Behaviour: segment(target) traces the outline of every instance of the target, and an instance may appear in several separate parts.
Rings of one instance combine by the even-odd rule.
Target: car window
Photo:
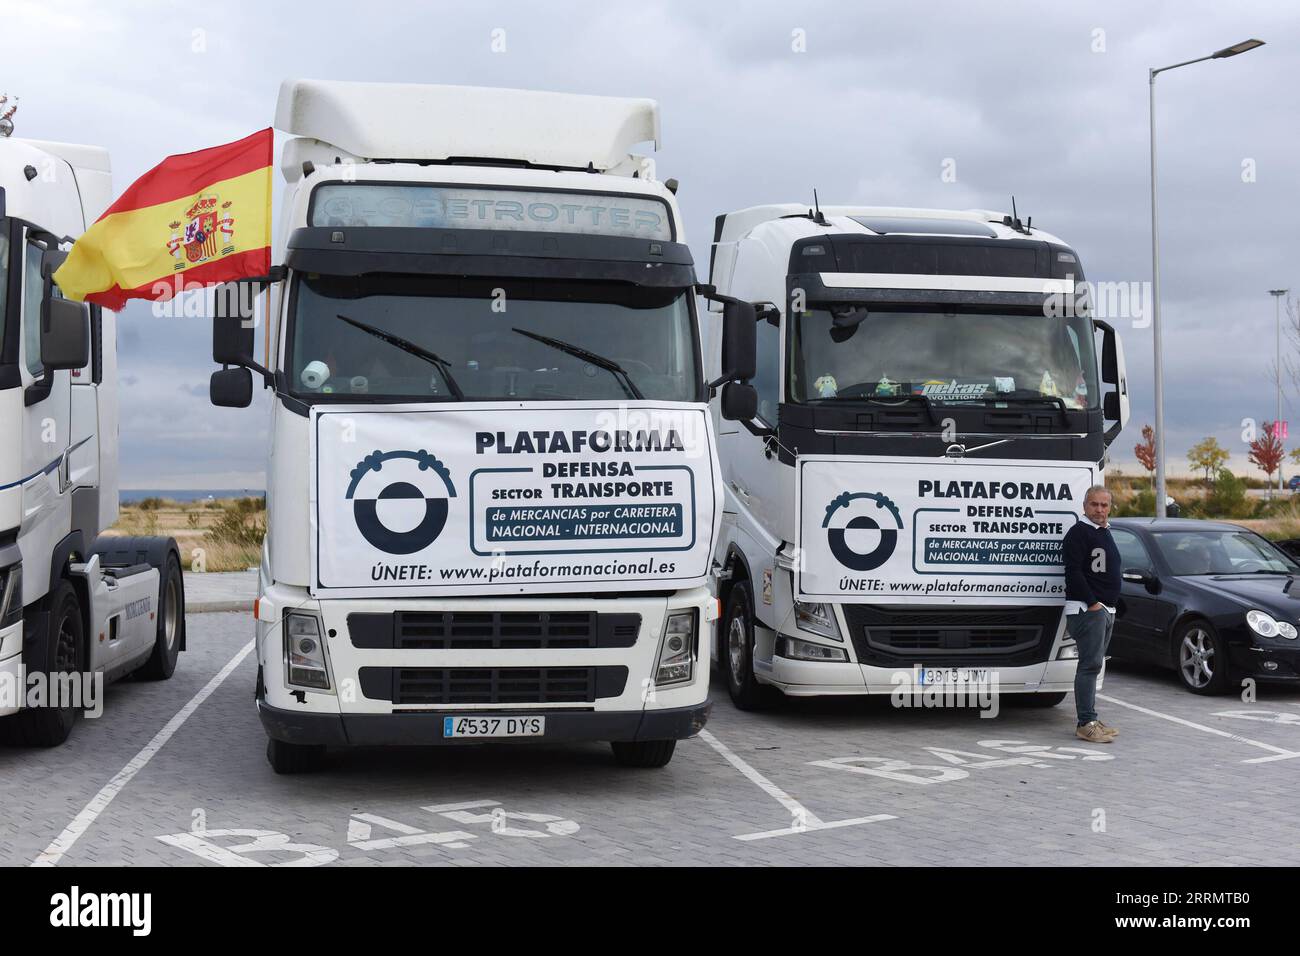
[[[1118,528],[1112,527],[1112,535],[1121,556],[1122,569],[1148,570],[1153,568],[1153,564],[1149,554],[1139,537],[1134,532]]]
[[[28,371],[36,378],[40,378],[45,374],[40,355],[40,324],[44,282],[41,274],[42,250],[34,244],[30,243],[26,246],[24,271],[25,277],[22,320],[25,360]]]
[[[1185,531],[1158,531],[1153,534],[1174,575],[1232,574],[1260,572],[1273,573],[1292,573],[1298,570],[1295,562],[1265,539],[1248,531],[1189,530]]]

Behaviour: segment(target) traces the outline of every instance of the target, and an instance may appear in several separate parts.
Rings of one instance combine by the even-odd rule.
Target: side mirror
[[[720,401],[720,413],[724,420],[747,422],[756,417],[758,408],[758,393],[752,385],[735,382],[728,382],[722,386]]]
[[[248,368],[238,367],[213,372],[210,379],[210,400],[213,405],[219,407],[245,408],[251,404],[253,385],[251,372]]]
[[[244,321],[237,317],[218,316],[213,318],[213,340],[212,357],[215,362],[225,365],[241,365],[252,359],[255,341],[254,328],[244,326]]]
[[[1102,331],[1101,377],[1104,385],[1114,386],[1104,395],[1102,408],[1105,419],[1114,423],[1104,433],[1104,441],[1108,445],[1117,437],[1127,423],[1130,412],[1126,370],[1122,343],[1114,328],[1107,323],[1099,320],[1094,320],[1094,326]]]
[[[1142,585],[1149,591],[1153,593],[1159,590],[1159,580],[1150,568],[1130,568],[1122,571],[1122,577],[1123,581]]]
[[[736,300],[725,301],[723,313],[723,333],[721,361],[723,379],[727,381],[747,381],[756,375],[756,311],[752,304]]]
[[[46,370],[79,369],[89,364],[90,342],[88,309],[81,303],[48,294],[42,304],[42,316],[40,340],[40,359]]]

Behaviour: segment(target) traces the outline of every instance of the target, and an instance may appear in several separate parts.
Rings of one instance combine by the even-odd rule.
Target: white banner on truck
[[[1064,601],[1064,582],[1060,543],[1066,531],[1081,517],[1084,492],[1096,481],[1095,468],[1076,462],[1033,462],[1021,460],[900,459],[870,456],[802,456],[796,461],[796,498],[799,510],[795,570],[796,598],[804,601],[878,603],[1050,604]]]
[[[714,499],[720,480],[706,408],[682,403],[630,402],[618,406],[588,402],[533,404],[497,402],[393,406],[315,405],[311,417],[312,593],[340,597],[458,596],[503,593],[683,588],[705,584],[716,533]]]

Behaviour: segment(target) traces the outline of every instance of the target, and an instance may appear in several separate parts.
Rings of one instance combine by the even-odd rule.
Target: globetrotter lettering
[[[500,454],[574,454],[589,451],[598,453],[615,452],[651,452],[684,451],[684,444],[677,430],[671,428],[665,435],[657,430],[639,431],[526,431],[515,432],[511,438],[507,432],[477,432],[476,437],[476,450],[479,455],[490,451]]]

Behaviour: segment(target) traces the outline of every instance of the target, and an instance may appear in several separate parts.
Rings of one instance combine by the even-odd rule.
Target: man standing
[[[1092,742],[1111,743],[1119,731],[1100,722],[1096,710],[1097,682],[1111,638],[1122,579],[1121,558],[1108,525],[1112,497],[1103,485],[1094,485],[1085,494],[1082,518],[1066,534],[1063,541],[1066,590],[1066,628],[1078,648],[1078,664],[1075,681],[1075,698],[1077,713],[1076,737]]]

